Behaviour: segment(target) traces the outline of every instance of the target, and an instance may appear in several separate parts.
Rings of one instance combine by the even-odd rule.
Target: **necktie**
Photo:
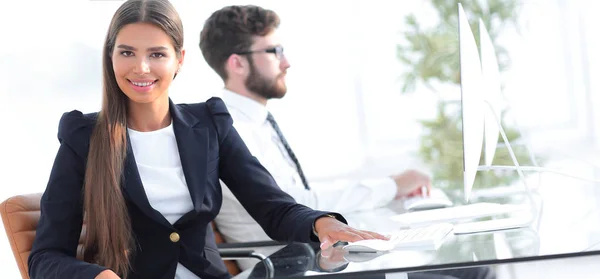
[[[287,152],[289,156],[295,164],[300,177],[306,189],[309,190],[310,188],[308,184],[307,180],[295,155],[285,138],[282,133],[279,127],[271,113],[269,112],[267,116],[267,119],[277,134]]]

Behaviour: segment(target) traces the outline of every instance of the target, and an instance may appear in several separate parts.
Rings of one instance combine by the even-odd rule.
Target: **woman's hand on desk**
[[[315,222],[315,231],[317,234],[321,243],[320,247],[323,251],[339,241],[348,242],[353,242],[366,239],[380,239],[387,240],[390,238],[374,232],[358,230],[351,227],[335,219],[328,216],[319,217]]]
[[[105,270],[103,271],[94,278],[96,279],[122,279],[112,271],[110,270]]]
[[[391,176],[391,177],[395,182],[397,186],[397,190],[396,199],[415,196],[428,196],[431,191],[431,180],[429,176],[425,174],[415,170],[408,170],[400,174]]]

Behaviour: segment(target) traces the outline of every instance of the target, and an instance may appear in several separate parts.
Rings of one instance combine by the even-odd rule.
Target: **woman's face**
[[[183,63],[184,50],[178,55],[175,51],[172,40],[163,30],[156,26],[148,23],[132,23],[124,26],[117,35],[112,56],[113,69],[119,87],[133,103],[144,104],[149,104],[162,99],[168,99],[168,89],[176,73]]]

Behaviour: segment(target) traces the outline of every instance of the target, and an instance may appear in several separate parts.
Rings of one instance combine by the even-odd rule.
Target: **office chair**
[[[0,204],[0,213],[9,242],[14,256],[23,279],[29,279],[28,270],[28,257],[31,251],[40,215],[40,208],[41,192],[32,194],[20,195],[9,198]],[[234,244],[225,244],[222,236],[213,223],[212,226],[221,256],[224,259],[250,258],[249,257],[265,260],[266,257],[249,248],[253,247],[273,245],[279,243],[273,242],[265,242]],[[230,274],[235,275],[239,274],[240,270],[234,260],[224,260],[226,266]],[[84,222],[77,252],[77,259],[83,259],[83,242],[86,226]],[[223,244],[225,248],[233,248],[235,249],[221,250]]]

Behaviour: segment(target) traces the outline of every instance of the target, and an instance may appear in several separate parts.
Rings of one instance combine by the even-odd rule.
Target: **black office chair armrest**
[[[271,240],[269,241],[257,241],[253,242],[231,243],[221,243],[217,244],[217,248],[220,249],[230,249],[249,248],[266,247],[284,245],[290,244],[286,242],[280,242]]]
[[[230,260],[244,258],[255,258],[259,260],[263,260],[267,257],[259,253],[257,253],[253,250],[219,250],[219,253],[221,257],[225,260]]]
[[[274,266],[270,259],[268,259],[265,255],[258,253],[253,250],[249,249],[241,249],[239,248],[252,247],[257,247],[276,246],[282,244],[274,241],[266,241],[264,242],[235,243],[228,244],[224,243],[218,244],[219,252],[222,259],[227,260],[233,260],[247,258],[253,258],[257,259],[262,262],[266,269],[266,278],[273,278],[274,272]],[[256,245],[261,244],[263,245]]]

